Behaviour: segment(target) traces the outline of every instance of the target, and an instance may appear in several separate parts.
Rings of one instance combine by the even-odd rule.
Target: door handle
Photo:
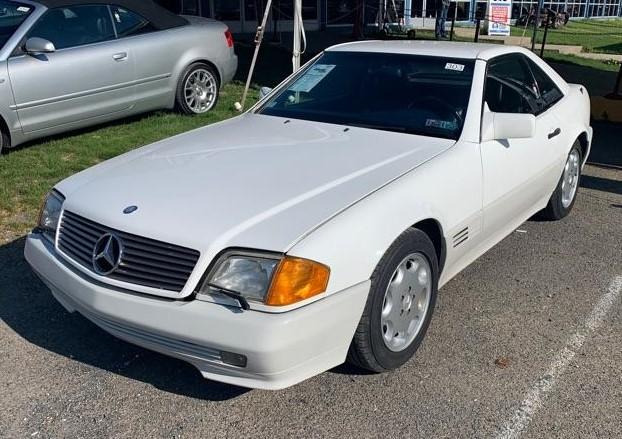
[[[128,56],[126,52],[122,52],[113,55],[113,59],[116,61],[122,61],[126,60]]]
[[[561,134],[561,130],[560,128],[556,128],[556,129],[548,134],[548,139],[551,139]]]

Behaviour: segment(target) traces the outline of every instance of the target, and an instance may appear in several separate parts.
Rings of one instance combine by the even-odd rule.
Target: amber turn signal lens
[[[306,299],[326,291],[330,270],[327,266],[310,260],[292,257],[286,257],[281,260],[273,279],[265,301],[266,305],[279,306],[289,305]]]

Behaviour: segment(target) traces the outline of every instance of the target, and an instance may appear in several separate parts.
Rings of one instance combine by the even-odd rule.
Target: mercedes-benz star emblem
[[[93,267],[95,272],[100,275],[107,275],[113,272],[120,264],[123,248],[121,241],[114,234],[106,233],[97,240],[94,247],[92,258]]]

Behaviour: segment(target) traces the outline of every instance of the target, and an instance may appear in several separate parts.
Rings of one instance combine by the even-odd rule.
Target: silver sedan
[[[206,113],[217,103],[220,87],[232,79],[237,69],[237,60],[230,31],[224,23],[202,18],[177,16],[147,0],[115,0],[111,3],[76,0],[0,0],[0,149],[14,146],[29,140],[161,108],[175,108],[186,114]]]

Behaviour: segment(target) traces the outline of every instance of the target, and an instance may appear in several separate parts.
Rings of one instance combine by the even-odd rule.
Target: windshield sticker
[[[17,9],[18,12],[26,13],[30,11],[30,8],[28,7],[23,6],[19,6]]]
[[[446,130],[454,130],[456,129],[456,125],[454,122],[434,119],[427,119],[425,125],[426,127],[430,127],[435,128]]]
[[[289,88],[290,91],[299,92],[309,92],[319,83],[334,69],[336,65],[322,64],[317,64],[313,66],[300,78]]]
[[[466,65],[461,64],[451,63],[446,63],[445,68],[446,70],[450,70],[462,72],[464,70],[465,66]]]

